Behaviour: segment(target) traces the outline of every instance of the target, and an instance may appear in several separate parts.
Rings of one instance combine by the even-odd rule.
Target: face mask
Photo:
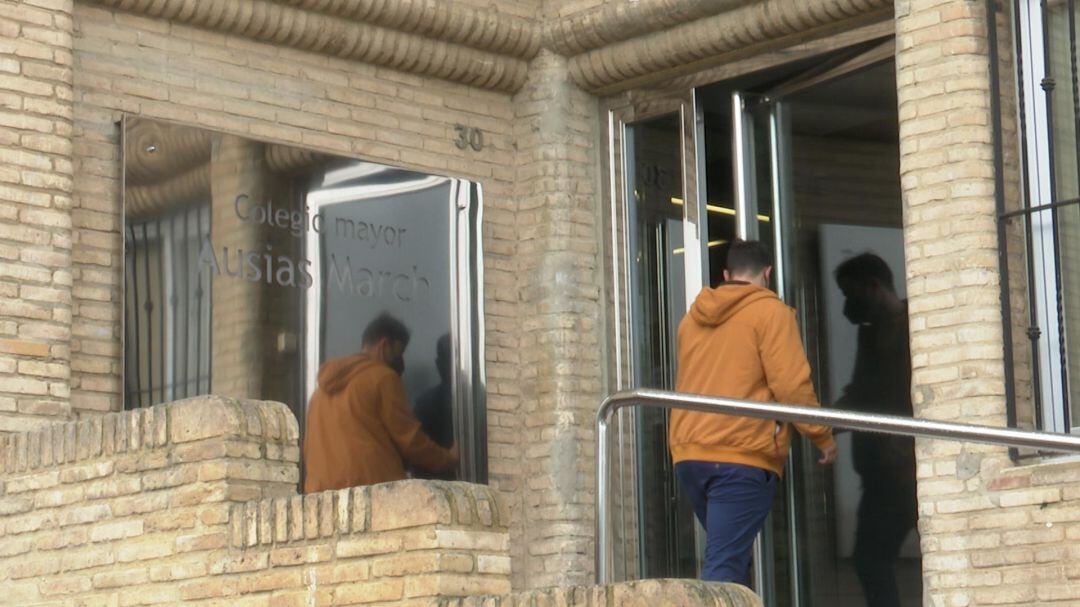
[[[405,367],[405,362],[403,356],[399,355],[392,360],[388,361],[388,365],[400,376],[403,375]]]
[[[865,301],[860,298],[850,296],[846,298],[843,312],[844,316],[853,324],[861,324],[870,322],[872,318],[870,306]]]

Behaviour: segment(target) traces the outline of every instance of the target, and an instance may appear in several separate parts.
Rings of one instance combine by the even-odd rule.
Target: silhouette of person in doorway
[[[836,405],[842,408],[872,413],[912,416],[911,389],[911,365],[907,305],[896,293],[891,270],[883,259],[873,253],[864,253],[842,263],[835,269],[835,279],[845,298],[844,316],[858,327],[857,350],[852,378]],[[860,476],[862,492],[858,509],[854,558],[856,570],[869,607],[897,607],[901,606],[895,568],[903,541],[917,521],[914,444],[912,438],[856,432],[852,438],[852,454],[856,471]]]

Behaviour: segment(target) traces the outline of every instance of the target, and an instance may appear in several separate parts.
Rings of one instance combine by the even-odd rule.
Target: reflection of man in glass
[[[844,315],[858,327],[857,351],[852,379],[837,403],[840,407],[874,413],[912,416],[910,391],[911,365],[906,303],[895,292],[892,273],[885,261],[871,252],[846,260],[835,270],[835,278],[845,297]],[[868,603],[872,607],[891,607],[901,605],[894,567],[903,541],[917,519],[914,446],[911,438],[861,433],[855,433],[852,448],[855,468],[861,478],[862,490],[858,513],[854,561]]]
[[[449,334],[443,334],[436,343],[436,358],[435,363],[441,382],[424,392],[418,399],[414,408],[414,412],[422,427],[423,431],[442,447],[452,447],[454,440],[451,389],[451,343]],[[415,477],[453,480],[455,475],[453,470],[438,473],[434,473],[424,470],[416,470]]]
[[[458,461],[457,447],[445,448],[435,443],[421,428],[421,424],[410,412],[401,378],[404,368],[404,352],[409,340],[409,331],[401,322],[387,314],[382,314],[367,326],[362,337],[362,349],[359,354],[327,361],[319,371],[318,386],[309,403],[306,434],[304,442],[305,493],[406,479],[405,462],[422,469],[440,471],[452,469]]]

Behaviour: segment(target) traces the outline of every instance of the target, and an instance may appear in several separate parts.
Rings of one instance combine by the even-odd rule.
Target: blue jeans
[[[701,580],[733,582],[749,586],[753,542],[771,509],[777,478],[773,472],[747,465],[698,461],[686,461],[676,464],[676,473],[698,519],[706,529],[707,539]]]

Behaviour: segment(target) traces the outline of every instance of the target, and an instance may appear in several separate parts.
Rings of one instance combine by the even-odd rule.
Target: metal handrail
[[[1080,453],[1080,436],[1069,435],[886,415],[872,414],[804,406],[720,398],[647,389],[637,389],[613,394],[604,400],[597,413],[597,476],[598,488],[596,506],[596,577],[598,585],[612,582],[612,559],[609,533],[611,512],[608,493],[609,457],[608,422],[617,410],[630,406],[641,406],[665,409],[680,409],[766,419],[787,422],[820,424],[837,428],[907,436],[966,441],[1016,447],[1026,447],[1065,453]]]

